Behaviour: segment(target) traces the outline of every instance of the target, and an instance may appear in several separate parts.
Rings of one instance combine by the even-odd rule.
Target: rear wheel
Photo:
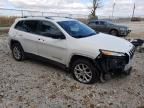
[[[118,31],[116,30],[111,30],[110,33],[111,35],[118,36]]]
[[[78,59],[80,60],[76,60],[72,65],[71,70],[73,74],[74,79],[75,79],[80,82],[86,84],[90,84],[95,83],[98,79],[98,73],[97,73],[95,68],[91,62],[89,60],[85,59]]]
[[[12,46],[12,54],[15,60],[20,61],[24,60],[25,56],[23,49],[19,43],[14,43]]]

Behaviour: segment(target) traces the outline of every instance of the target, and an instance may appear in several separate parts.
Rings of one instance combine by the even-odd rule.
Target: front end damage
[[[110,77],[115,74],[123,73],[127,75],[129,75],[132,69],[132,61],[134,54],[135,50],[134,46],[129,52],[127,55],[127,53],[115,54],[111,55],[113,54],[104,53],[100,50],[101,53],[100,54],[95,60],[96,67],[100,74],[100,78],[101,82],[102,82],[109,79],[109,78],[106,77],[108,76]]]

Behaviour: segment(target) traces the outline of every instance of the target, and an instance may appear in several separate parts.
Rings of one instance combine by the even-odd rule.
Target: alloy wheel
[[[15,58],[19,60],[21,57],[21,53],[19,48],[15,46],[13,49],[13,54]]]
[[[76,78],[81,82],[86,83],[90,82],[92,78],[92,72],[90,68],[88,68],[90,67],[85,64],[77,64],[74,69],[74,73]]]

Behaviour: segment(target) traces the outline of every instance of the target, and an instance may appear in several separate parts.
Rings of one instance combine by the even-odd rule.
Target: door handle
[[[42,41],[44,42],[45,40],[39,38],[39,39],[37,40]]]

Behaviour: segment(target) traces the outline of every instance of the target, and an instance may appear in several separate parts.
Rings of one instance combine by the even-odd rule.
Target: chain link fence
[[[0,8],[0,27],[8,27],[13,23],[15,19],[19,17],[30,16],[57,16],[66,17],[70,17],[75,18],[85,23],[87,23],[89,18],[89,16],[88,15],[80,14],[74,14],[64,13],[52,12],[40,11],[21,9],[14,9]],[[98,16],[99,19],[112,21],[116,23],[123,22],[127,21],[125,22],[127,22],[131,20],[131,18],[126,18],[124,19],[119,17],[103,16]]]
[[[55,16],[66,17],[70,17],[82,20],[84,22],[86,22],[87,18],[88,20],[88,15],[78,14],[71,14],[65,13],[49,12],[40,11],[30,10],[26,10],[22,9],[24,10],[18,9],[14,9],[0,8],[0,27],[10,26],[16,18],[27,16]]]
[[[88,18],[88,15],[80,14],[73,14],[65,13],[51,12],[42,11],[28,10],[24,9],[26,10],[22,9],[14,9],[0,8],[0,16],[15,16],[19,17],[28,16],[63,16],[67,17],[82,18]]]

